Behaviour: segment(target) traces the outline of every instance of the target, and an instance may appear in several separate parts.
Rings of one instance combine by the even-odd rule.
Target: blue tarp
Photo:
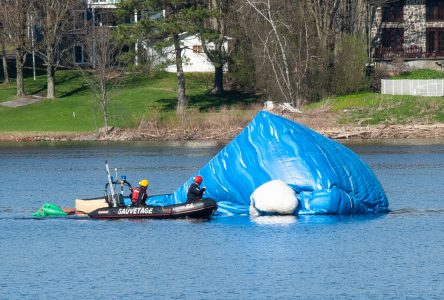
[[[204,179],[203,185],[208,189],[205,196],[215,199],[219,204],[219,211],[237,214],[247,213],[250,202],[250,196],[257,187],[271,180],[280,179],[292,187],[296,193],[300,203],[295,213],[300,214],[346,214],[376,212],[384,212],[388,210],[388,200],[381,185],[371,170],[356,154],[346,147],[288,119],[263,111],[261,111],[241,133],[228,144],[201,169],[195,175],[200,174]],[[187,189],[192,182],[191,178],[172,194],[151,198],[149,203],[166,205],[185,202]]]

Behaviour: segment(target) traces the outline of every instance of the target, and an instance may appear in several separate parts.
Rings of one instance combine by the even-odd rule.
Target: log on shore
[[[401,138],[444,138],[444,124],[421,125],[381,125],[361,127],[350,126],[346,126],[338,128],[323,129],[319,129],[318,132],[330,138],[337,139],[378,139]]]

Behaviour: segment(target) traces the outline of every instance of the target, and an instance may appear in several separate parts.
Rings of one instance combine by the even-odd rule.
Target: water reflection
[[[275,215],[277,216],[265,216],[251,217],[251,221],[258,224],[275,225],[286,225],[295,223],[297,221],[297,217],[292,215],[279,216]]]
[[[341,143],[345,145],[359,145],[372,146],[370,145],[379,146],[398,146],[402,145],[411,146],[419,146],[424,145],[428,146],[433,145],[444,145],[444,138],[437,138],[435,139],[383,139],[351,140],[340,140]]]
[[[444,208],[430,208],[424,209],[406,208],[402,208],[400,209],[394,210],[390,212],[390,215],[396,216],[397,215],[419,215],[423,216],[432,215],[440,215],[444,214]]]
[[[369,214],[347,215],[300,215],[298,218],[298,222],[302,224],[330,224],[347,223],[351,223],[366,222],[386,217],[388,213],[380,213],[378,214]]]

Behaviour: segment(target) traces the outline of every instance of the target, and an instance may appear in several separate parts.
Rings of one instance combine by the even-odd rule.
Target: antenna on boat
[[[111,175],[110,174],[109,167],[107,161],[105,161],[105,166],[107,174],[109,186],[110,186],[111,194],[111,202],[113,207],[117,207],[116,198]]]

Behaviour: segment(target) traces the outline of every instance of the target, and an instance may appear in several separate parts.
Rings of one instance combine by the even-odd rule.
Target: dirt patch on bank
[[[306,112],[300,113],[278,113],[281,115],[290,119],[291,119],[312,129],[318,131],[339,127],[339,123],[338,121],[340,117],[340,113],[330,111],[328,107],[323,107],[315,109]]]
[[[379,139],[416,138],[444,138],[444,123],[428,124],[383,125],[370,125],[366,126],[350,125],[340,125],[339,120],[342,113],[330,111],[328,107],[323,107],[306,112],[300,113],[279,113],[282,115],[308,127],[332,139]]]
[[[201,128],[203,127],[171,128],[139,129],[113,129],[107,135],[101,130],[96,132],[82,133],[42,133],[38,132],[30,133],[0,133],[0,141],[24,142],[33,141],[168,141],[191,140],[201,140],[224,141],[232,139],[243,130],[243,126],[233,124],[216,127]],[[444,138],[444,123],[432,124],[385,125],[356,126],[352,125],[340,125],[338,121],[340,115],[325,108],[322,108],[308,112],[298,113],[278,112],[278,114],[295,121],[314,130],[323,135],[333,139],[380,139],[403,138]]]

